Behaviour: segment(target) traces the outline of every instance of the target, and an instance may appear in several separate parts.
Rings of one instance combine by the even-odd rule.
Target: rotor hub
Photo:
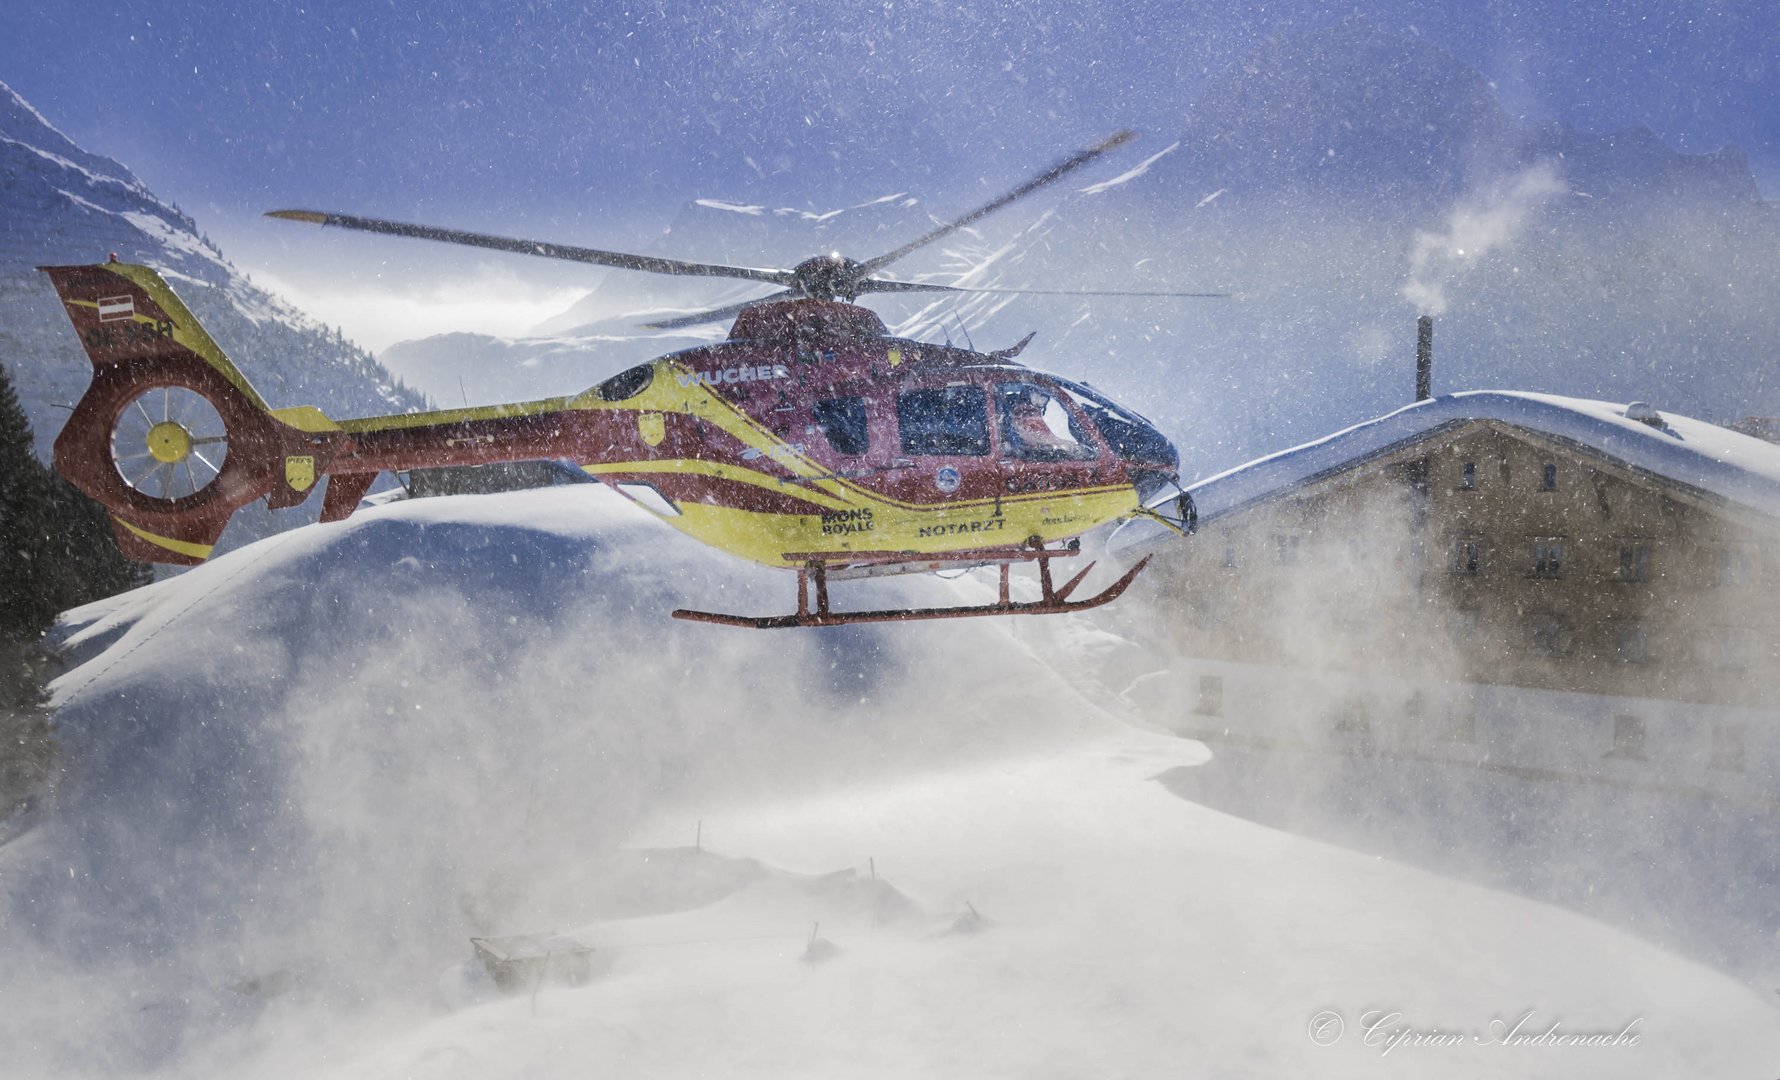
[[[856,299],[860,292],[862,280],[866,277],[865,266],[836,252],[806,259],[793,268],[793,286],[805,296],[820,300],[842,300],[850,302]]]
[[[146,436],[147,450],[157,462],[164,464],[175,464],[189,457],[192,447],[191,435],[182,425],[174,421],[163,421],[152,426]]]

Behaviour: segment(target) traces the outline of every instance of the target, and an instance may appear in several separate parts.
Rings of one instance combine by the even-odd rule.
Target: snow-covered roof
[[[1660,425],[1627,418],[1627,405],[1521,391],[1470,391],[1432,398],[1312,441],[1241,465],[1189,486],[1201,523],[1285,493],[1472,421],[1493,421],[1563,442],[1617,461],[1633,469],[1780,520],[1780,446],[1707,422],[1663,411]],[[1110,551],[1121,555],[1152,544],[1170,533],[1158,524],[1140,518],[1118,529],[1109,543]]]

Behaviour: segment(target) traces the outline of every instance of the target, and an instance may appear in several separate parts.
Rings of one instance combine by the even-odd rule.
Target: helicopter
[[[1192,502],[1178,486],[1178,452],[1153,424],[1086,385],[1024,366],[1015,359],[1034,336],[991,353],[891,336],[878,315],[854,302],[866,293],[1060,292],[970,288],[879,277],[885,266],[1071,173],[1134,137],[1121,131],[995,199],[884,255],[863,261],[826,253],[785,269],[694,263],[309,210],[272,210],[270,217],[670,275],[736,278],[780,286],[768,296],[651,324],[661,329],[734,319],[726,340],[677,351],[620,372],[580,394],[527,402],[335,420],[310,405],[276,408],[264,400],[154,269],[126,263],[44,267],[94,367],[93,380],[53,445],[56,471],[109,510],[122,552],[138,560],[193,566],[207,560],[232,514],[262,497],[271,508],[296,507],[323,485],[321,521],[349,517],[382,471],[537,460],[567,460],[674,527],[727,553],[797,573],[796,612],[764,617],[679,609],[674,618],[760,629],[1085,610],[1117,599],[1148,564],[1147,556],[1094,596],[1074,597],[1092,562],[1059,585],[1050,562],[1080,555],[1082,534],[1102,524],[1141,515],[1159,518],[1182,534],[1193,528]],[[830,601],[830,581],[988,566],[1000,568],[998,600],[974,606],[839,610]],[[1010,567],[1036,564],[1041,598],[1015,601],[1010,594]],[[1171,489],[1179,493],[1171,516],[1148,505]],[[1210,296],[1223,294],[1083,292],[1070,295]]]

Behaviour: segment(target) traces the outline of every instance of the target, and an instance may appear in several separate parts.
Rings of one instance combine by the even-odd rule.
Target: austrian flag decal
[[[128,295],[100,298],[97,302],[98,319],[102,322],[121,321],[133,319],[134,313],[133,297]]]

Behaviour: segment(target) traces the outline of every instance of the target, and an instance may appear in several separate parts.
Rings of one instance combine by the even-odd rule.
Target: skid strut
[[[1049,564],[1053,558],[1075,556],[1077,549],[1004,550],[986,558],[981,552],[956,556],[884,558],[840,563],[806,556],[797,569],[797,612],[789,615],[757,617],[679,609],[671,613],[676,619],[758,629],[775,629],[986,616],[1059,614],[1098,607],[1119,597],[1150,562],[1148,555],[1104,590],[1086,599],[1070,600],[1071,595],[1095,564],[1090,563],[1059,587],[1054,584]],[[830,604],[827,579],[831,570],[838,572],[863,568],[892,569],[905,564],[926,569],[941,568],[945,562],[999,565],[998,599],[995,603],[971,606],[913,608],[860,611],[834,611]],[[1038,601],[1016,602],[1011,599],[1009,585],[1010,565],[1015,561],[1037,562],[1042,594]],[[814,607],[811,603],[811,585],[814,589]]]

